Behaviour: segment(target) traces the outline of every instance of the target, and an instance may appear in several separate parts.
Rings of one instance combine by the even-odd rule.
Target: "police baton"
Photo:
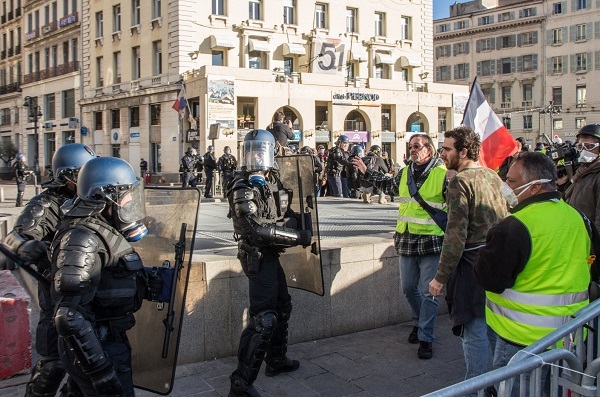
[[[0,242],[0,252],[6,255],[6,257],[13,261],[14,263],[41,283],[48,287],[50,286],[50,281],[35,269],[31,268],[30,264],[27,264],[17,255],[4,244]]]

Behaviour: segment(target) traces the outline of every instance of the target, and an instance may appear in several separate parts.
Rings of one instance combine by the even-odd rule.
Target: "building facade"
[[[212,142],[218,154],[225,145],[240,148],[245,135],[251,128],[265,128],[272,122],[275,112],[281,109],[292,122],[295,135],[292,145],[331,147],[341,134],[347,135],[355,144],[380,145],[398,162],[406,157],[406,141],[411,132],[427,132],[437,139],[438,133],[455,122],[453,104],[455,93],[465,94],[468,87],[433,83],[432,20],[432,1],[402,4],[391,2],[368,3],[355,0],[318,2],[284,0],[267,2],[250,0],[243,7],[231,0],[213,0],[210,8],[199,9],[199,22],[195,25],[193,50],[185,55],[193,61],[193,69],[183,75],[191,114],[185,117],[183,130],[188,144],[199,147],[201,153]]]
[[[487,1],[478,0],[450,6],[450,18],[434,21],[434,49],[435,81],[470,85],[476,76],[492,107],[515,137],[524,136],[529,143],[546,142],[543,133],[552,139],[573,140],[578,129],[587,124],[600,122],[600,101],[586,94],[589,87],[591,93],[600,86],[600,2],[589,0]]]

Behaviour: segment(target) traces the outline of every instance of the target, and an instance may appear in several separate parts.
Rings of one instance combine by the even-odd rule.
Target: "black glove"
[[[28,263],[32,263],[36,264],[44,261],[48,262],[48,251],[50,244],[48,241],[29,240],[22,244],[17,250],[17,254],[24,262]]]
[[[163,285],[163,281],[161,277],[159,276],[154,272],[150,272],[149,274],[148,272],[148,291],[151,295],[152,296],[159,294]]]
[[[301,245],[306,248],[306,247],[310,246],[312,234],[309,230],[302,230],[298,232],[300,245]]]
[[[119,397],[125,395],[121,384],[117,376],[116,372],[111,364],[107,369],[97,374],[91,375],[90,376],[91,381],[94,388],[98,394],[114,396]]]

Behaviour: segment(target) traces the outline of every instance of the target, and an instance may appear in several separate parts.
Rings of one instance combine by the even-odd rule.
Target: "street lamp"
[[[549,114],[550,116],[550,129],[551,134],[550,135],[552,140],[554,137],[554,126],[553,121],[555,113],[556,114],[560,114],[561,112],[561,108],[560,106],[556,106],[554,105],[554,101],[550,100],[552,101],[549,101],[549,105],[539,110],[540,114]],[[541,128],[540,131],[539,135],[541,136],[542,135]]]
[[[39,156],[39,144],[38,123],[38,119],[43,116],[41,111],[41,107],[37,105],[37,97],[25,96],[23,106],[28,108],[28,120],[33,122],[34,136],[35,143],[34,158],[34,173],[36,176],[36,184],[40,177]]]

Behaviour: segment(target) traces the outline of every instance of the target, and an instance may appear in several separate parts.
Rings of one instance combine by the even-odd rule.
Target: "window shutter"
[[[453,54],[455,57],[458,53],[459,44],[454,44],[453,47]]]
[[[600,0],[596,0],[596,8],[600,8]]]
[[[516,12],[512,11],[510,13],[510,19],[513,20],[515,19],[515,13]]]
[[[595,54],[595,64],[594,62],[595,68],[596,70],[600,69],[600,51],[596,51]]]
[[[554,59],[552,58],[547,58],[547,73],[548,75],[552,75],[553,73]]]
[[[479,77],[481,74],[481,63],[479,60],[476,64],[476,73]]]
[[[570,25],[570,41],[576,41],[576,25],[572,25],[571,27]]]
[[[593,70],[593,61],[594,53],[592,52],[588,52],[586,56],[586,70],[589,71]]]
[[[565,26],[566,27],[562,27],[562,37],[561,42],[564,43],[568,42],[568,38],[567,36],[568,32],[568,28]]]
[[[567,1],[563,1],[562,3],[561,1],[561,8],[562,14],[566,14],[567,12],[567,8],[568,4]],[[600,1],[600,0],[596,0],[599,1]]]
[[[502,20],[503,17],[502,14],[499,14],[498,17],[498,22],[502,22],[503,18]]]
[[[436,75],[436,81],[440,81],[440,67],[436,67],[435,73]]]
[[[592,1],[590,0],[586,2],[586,10],[587,10],[591,9],[591,5]]]
[[[464,45],[464,52],[465,54],[469,54],[470,52],[470,42],[465,42]]]
[[[511,73],[515,73],[516,69],[515,71],[517,65],[515,64],[517,64],[516,59],[517,58],[513,57],[511,59]]]
[[[469,79],[470,75],[470,65],[469,63],[465,63],[464,65],[465,69],[465,78],[468,79]],[[598,53],[600,53],[599,51]]]
[[[494,22],[494,15],[490,15],[490,24],[493,24]]]
[[[495,41],[496,43],[496,49],[500,49],[504,48],[502,46],[502,37],[496,37]]]
[[[437,60],[439,58],[440,48],[441,47],[436,47],[435,50],[435,56]]]
[[[439,33],[440,31],[440,27],[438,24],[435,28],[436,33]]]
[[[492,39],[491,42],[491,49],[494,50],[495,48],[495,40]]]
[[[547,38],[546,40],[548,45],[552,44],[553,42],[554,35],[553,34],[553,30],[551,29],[549,30],[547,30]]]
[[[537,44],[538,42],[538,31],[533,31],[532,38],[533,44]]]
[[[491,75],[495,75],[496,73],[496,62],[493,61],[495,60],[491,60],[490,63],[490,73]]]
[[[469,20],[466,20],[465,23],[465,28],[468,28],[469,26]],[[600,0],[597,0],[599,1],[600,1]]]
[[[593,22],[590,22],[586,24],[586,39],[592,39],[593,35]]]
[[[531,9],[531,16],[536,16],[537,14],[537,8],[535,7]]]
[[[481,50],[481,40],[476,40],[476,51],[478,54]]]
[[[458,77],[458,65],[454,65],[454,79],[458,79],[459,75]]]
[[[562,70],[563,74],[567,74],[568,73],[569,57],[568,55],[563,55],[562,58]]]
[[[509,41],[510,47],[514,47],[515,45],[516,39],[516,35],[510,35]]]
[[[595,36],[593,36],[597,39],[600,38],[600,21],[596,21],[594,24],[595,28]]]
[[[459,24],[458,22],[454,22],[454,30],[458,30],[459,28]]]
[[[495,103],[495,88],[491,87],[490,89],[490,93],[489,97],[490,99],[490,103]]]
[[[478,17],[478,26],[481,26],[482,24],[482,17]]]
[[[532,64],[533,70],[538,70],[538,56],[537,54],[533,54],[532,57]]]
[[[571,57],[570,61],[571,65],[571,70],[570,68],[571,73],[574,73],[576,70],[576,55],[572,54],[571,53],[570,59]]]
[[[499,59],[494,62],[494,61],[491,62],[496,64],[496,69],[498,70],[498,74],[501,74],[502,72],[502,61],[503,60]]]
[[[571,0],[571,8],[572,12],[576,12],[577,10],[577,1],[579,0]]]
[[[518,57],[517,58],[517,72],[522,72],[523,70],[523,58],[524,57],[520,56]],[[512,68],[513,64],[511,61],[511,70]]]
[[[517,36],[517,46],[520,47],[522,46],[522,33],[519,33]]]
[[[519,10],[519,18],[523,18],[523,10]]]

